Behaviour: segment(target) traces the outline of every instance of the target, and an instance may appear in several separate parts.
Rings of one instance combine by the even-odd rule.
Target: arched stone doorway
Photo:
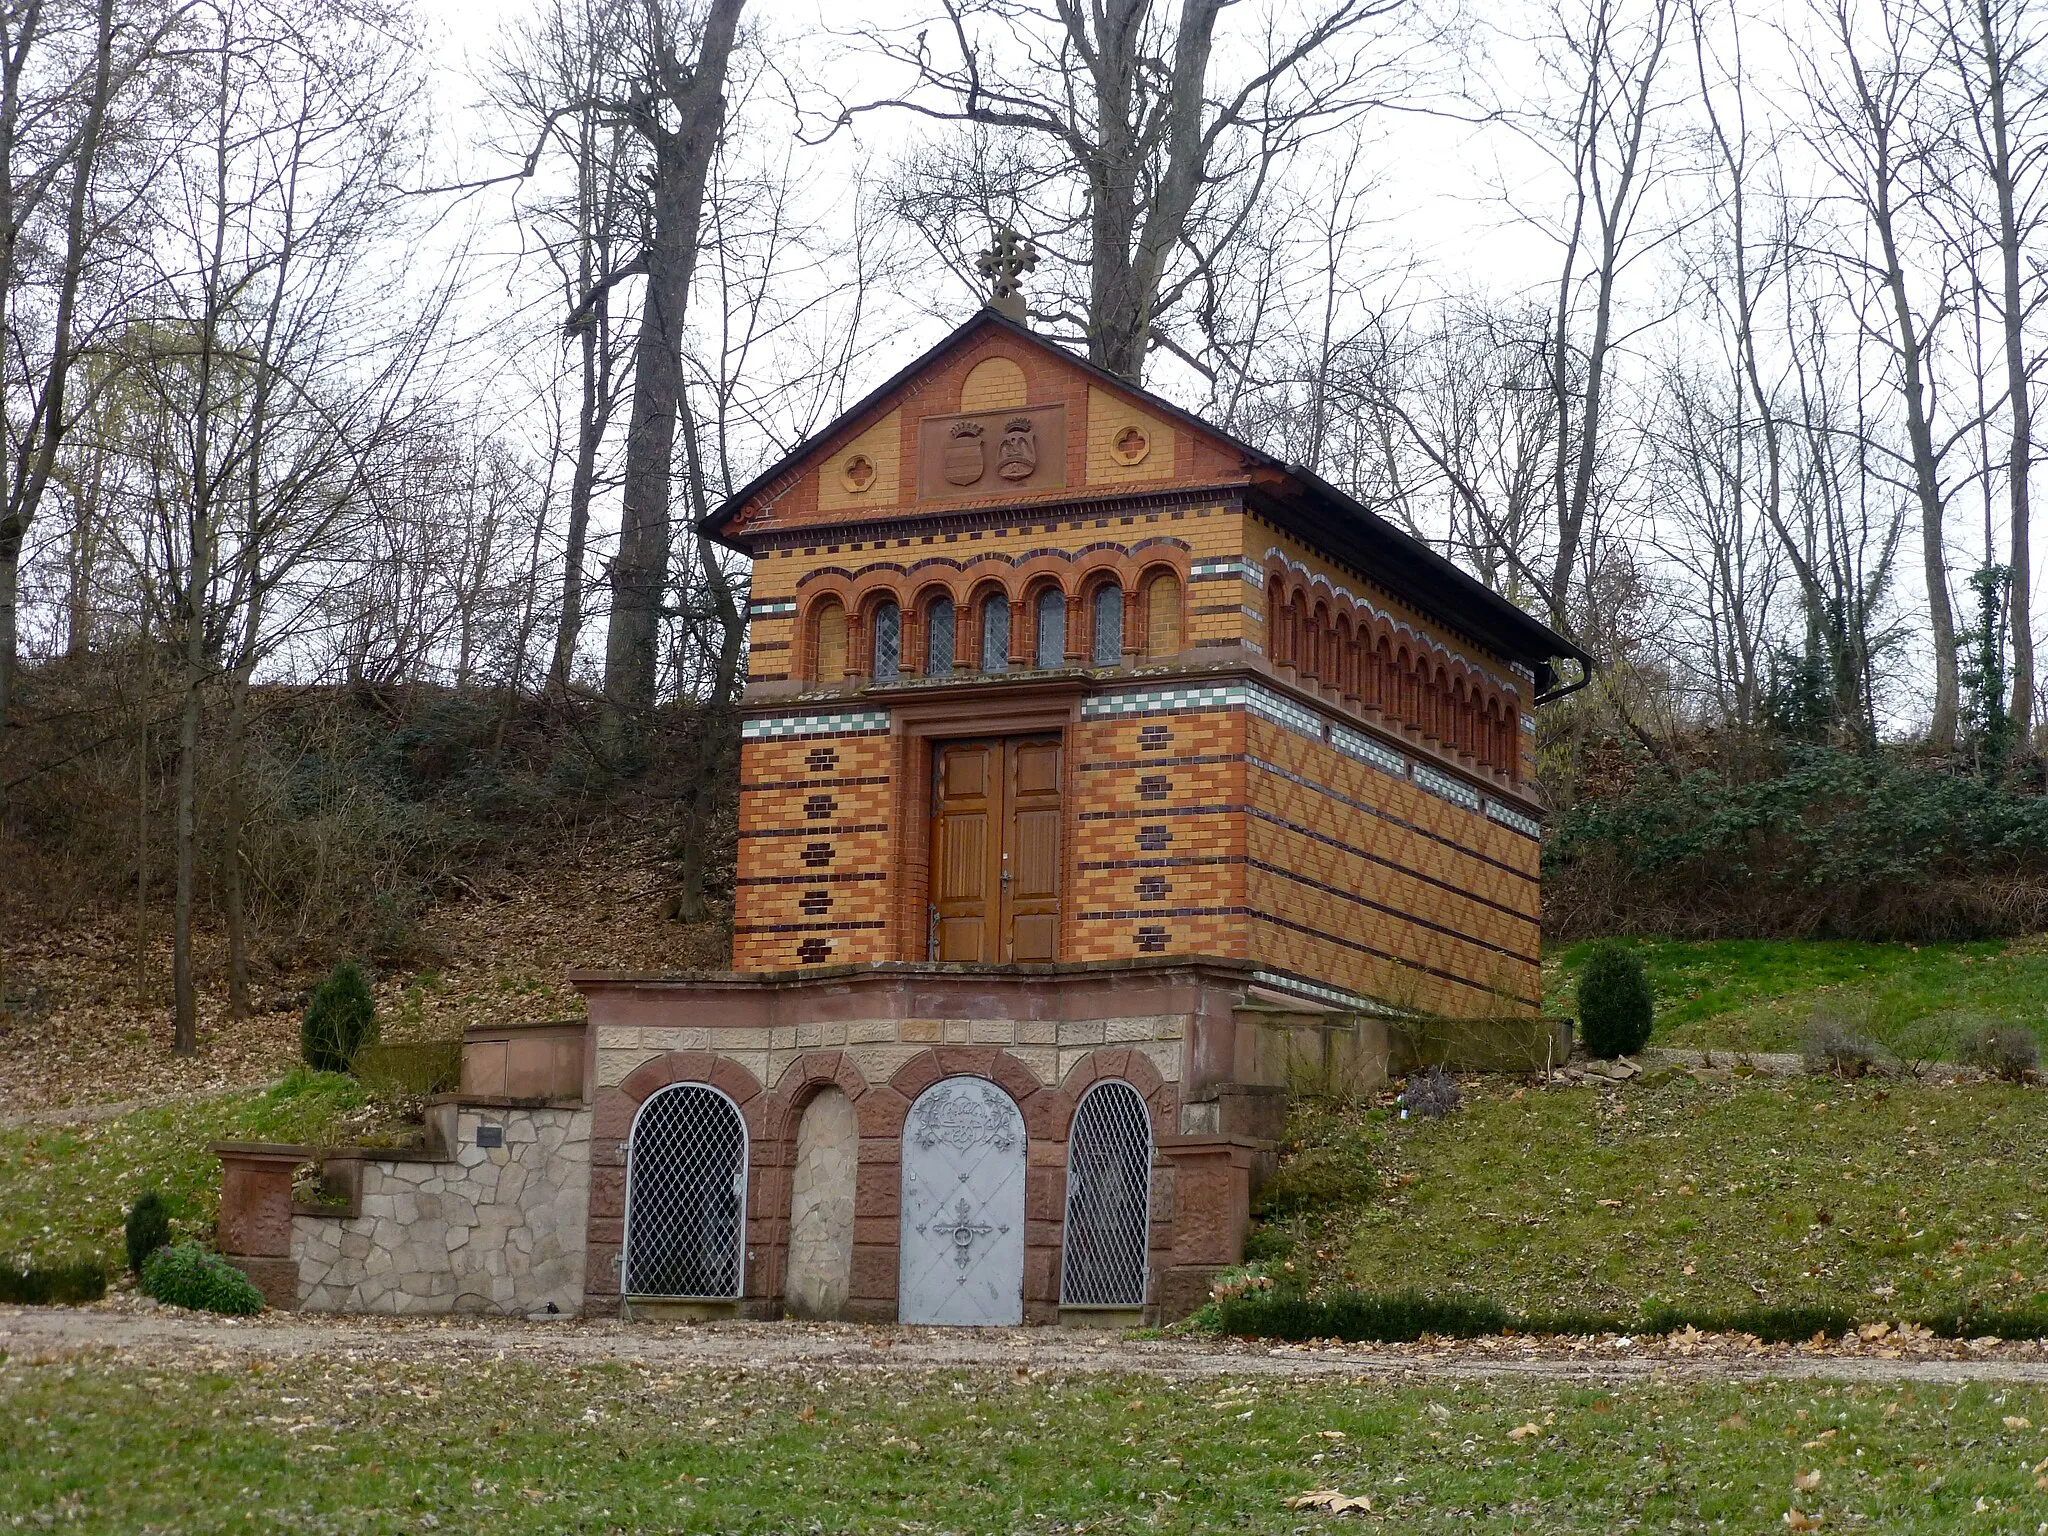
[[[904,1128],[898,1319],[907,1323],[995,1326],[1016,1326],[1023,1320],[1027,1137],[1022,1115],[1009,1095],[994,1082],[976,1076],[953,1076],[928,1087],[911,1106]]]

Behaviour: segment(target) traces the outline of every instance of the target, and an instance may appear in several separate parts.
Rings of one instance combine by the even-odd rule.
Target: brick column
[[[251,1278],[271,1308],[290,1310],[298,1308],[298,1268],[291,1254],[293,1174],[316,1155],[314,1148],[287,1144],[221,1142],[208,1148],[224,1165],[216,1241],[224,1258]]]
[[[1215,1274],[1241,1262],[1248,1223],[1253,1164],[1275,1150],[1272,1141],[1237,1134],[1212,1134],[1163,1137],[1158,1148],[1174,1167],[1173,1262],[1163,1279],[1160,1298],[1163,1320],[1185,1317],[1206,1301]]]

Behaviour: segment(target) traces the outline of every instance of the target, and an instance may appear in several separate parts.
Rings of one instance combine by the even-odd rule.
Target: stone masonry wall
[[[293,1217],[292,1254],[300,1269],[300,1307],[309,1310],[402,1314],[469,1312],[521,1315],[545,1311],[551,1301],[562,1313],[578,1313],[583,1305],[592,1116],[588,1108],[480,1109],[461,1106],[453,1158],[441,1162],[364,1158],[359,1216],[340,1218],[300,1214]],[[504,1145],[487,1149],[477,1144],[480,1125],[502,1126]]]
[[[1059,1084],[1078,1062],[1104,1046],[1132,1048],[1145,1056],[1162,1080],[1177,1084],[1182,1076],[1182,1048],[1188,1021],[1181,1014],[1081,1020],[986,1018],[872,1018],[741,1028],[597,1026],[595,1087],[613,1088],[649,1059],[673,1051],[715,1051],[745,1069],[761,1084],[772,1085],[808,1051],[839,1050],[869,1082],[883,1082],[920,1054],[940,1045],[1004,1047],[1044,1084]]]

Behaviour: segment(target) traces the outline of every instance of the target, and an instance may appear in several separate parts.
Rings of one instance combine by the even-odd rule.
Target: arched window
[[[1070,1132],[1061,1298],[1065,1306],[1136,1307],[1145,1304],[1150,1220],[1151,1121],[1144,1100],[1129,1082],[1109,1078],[1089,1087],[1077,1107]]]
[[[894,601],[885,601],[876,608],[873,619],[873,678],[878,681],[895,680],[901,675],[901,610]]]
[[[1010,606],[1006,597],[998,592],[984,599],[981,610],[981,671],[999,674],[1008,670],[1010,642]]]
[[[1035,663],[1038,668],[1055,668],[1064,664],[1066,644],[1066,601],[1064,593],[1058,588],[1049,586],[1041,591],[1036,599]]]
[[[747,1163],[747,1134],[741,1114],[725,1093],[702,1083],[682,1083],[661,1089],[644,1103],[635,1118],[628,1147],[624,1292],[630,1296],[733,1298],[741,1294]]]
[[[842,683],[846,672],[848,628],[846,610],[836,599],[828,599],[817,607],[814,623],[813,649],[815,681],[823,685],[836,687]]]
[[[952,672],[955,661],[955,609],[951,598],[942,596],[932,602],[926,612],[926,643],[925,672],[926,676],[946,676]]]
[[[1093,633],[1092,662],[1096,667],[1117,666],[1122,661],[1124,608],[1123,591],[1113,582],[1105,582],[1095,590],[1093,605]]]
[[[1145,589],[1145,608],[1147,627],[1145,654],[1152,659],[1162,659],[1178,654],[1181,648],[1180,586],[1174,574],[1162,572],[1150,578]]]

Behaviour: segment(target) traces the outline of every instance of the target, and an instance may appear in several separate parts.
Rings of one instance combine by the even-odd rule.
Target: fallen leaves
[[[1809,1515],[1795,1508],[1787,1510],[1783,1517],[1784,1524],[1790,1529],[1796,1531],[1812,1531],[1820,1529],[1824,1522],[1824,1516],[1817,1513]]]
[[[1533,1422],[1527,1422],[1507,1432],[1507,1438],[1511,1441],[1518,1443],[1540,1436],[1542,1432],[1540,1426]]]
[[[1362,1495],[1348,1496],[1335,1488],[1311,1489],[1284,1501],[1286,1508],[1338,1515],[1357,1513],[1371,1513],[1373,1509],[1370,1497]]]
[[[1796,1475],[1794,1479],[1794,1486],[1797,1491],[1810,1492],[1819,1488],[1823,1479],[1823,1472],[1817,1468],[1810,1471]]]

